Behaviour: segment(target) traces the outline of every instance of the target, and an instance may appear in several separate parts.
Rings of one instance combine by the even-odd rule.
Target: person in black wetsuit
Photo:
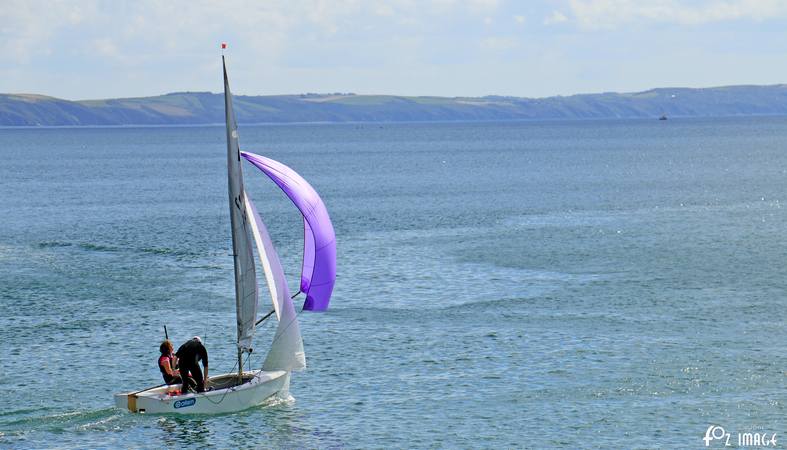
[[[177,356],[181,378],[183,381],[183,393],[193,389],[197,392],[204,392],[205,388],[208,384],[208,354],[199,336],[196,336],[182,344],[175,354]],[[204,368],[204,377],[199,365],[201,360]]]

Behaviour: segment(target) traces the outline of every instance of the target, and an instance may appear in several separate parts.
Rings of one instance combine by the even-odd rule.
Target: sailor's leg
[[[190,379],[189,375],[189,371],[190,367],[181,363],[180,368],[179,366],[180,377],[182,381],[182,386],[181,390],[184,394],[194,387],[194,382]]]
[[[204,392],[205,388],[204,387],[204,379],[203,374],[199,365],[200,364],[195,364],[191,369],[191,374],[193,378],[196,383],[196,388],[197,392]]]

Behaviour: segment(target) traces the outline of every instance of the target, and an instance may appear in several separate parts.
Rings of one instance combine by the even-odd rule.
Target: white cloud
[[[480,44],[482,48],[486,50],[497,51],[501,51],[510,50],[515,48],[519,46],[519,43],[517,39],[509,37],[490,37],[482,40]]]
[[[225,41],[230,45],[227,54],[244,61],[243,66],[233,69],[234,83],[238,92],[263,93],[271,80],[286,86],[293,85],[275,79],[274,75],[309,67],[329,71],[341,67],[361,71],[399,63],[440,65],[449,60],[471,58],[464,52],[450,53],[458,40],[465,39],[468,45],[497,21],[502,2],[494,0],[227,0],[219,2],[214,0],[138,0],[131,2],[96,0],[65,1],[53,0],[0,0],[0,71],[50,73],[64,81],[42,85],[43,77],[0,78],[0,91],[38,91],[69,98],[88,98],[100,95],[149,95],[173,90],[211,88],[218,66],[219,43]],[[403,44],[405,38],[423,43],[418,45]],[[95,82],[86,82],[87,77],[94,77]],[[100,83],[111,78],[114,83]],[[90,67],[89,75],[81,70]]]
[[[68,98],[87,98],[158,94],[176,90],[219,90],[219,42],[227,41],[234,91],[245,94],[294,93],[312,91],[348,91],[376,93],[467,94],[490,88],[481,81],[489,67],[508,69],[512,88],[494,87],[510,94],[549,85],[552,92],[590,90],[588,73],[604,80],[603,89],[630,87],[610,80],[609,61],[638,61],[634,55],[673,54],[682,42],[707,58],[704,65],[690,66],[696,58],[683,59],[695,72],[685,71],[688,82],[706,72],[707,61],[719,58],[719,48],[740,55],[769,53],[756,61],[775,61],[784,51],[785,33],[770,24],[759,28],[758,22],[787,16],[787,0],[540,0],[536,2],[514,2],[510,0],[203,0],[136,0],[132,2],[100,0],[0,0],[0,92],[36,92]],[[660,24],[676,24],[668,31],[690,31],[692,37],[667,45],[663,36],[655,38],[654,28],[665,28]],[[777,77],[777,64],[748,68],[742,82],[761,72]],[[612,41],[603,34],[582,33],[576,30],[621,29],[621,39]],[[695,33],[699,24],[738,20],[733,28],[719,25],[705,33]],[[523,73],[530,77],[530,84],[520,83]],[[553,76],[558,72],[567,74],[560,80]],[[526,26],[541,23],[555,27]]]
[[[467,4],[469,5],[471,9],[478,11],[491,11],[496,10],[499,6],[499,0],[467,0]]]
[[[104,56],[111,57],[115,58],[118,57],[118,50],[116,45],[111,39],[107,38],[101,38],[93,41],[93,46],[96,52]]]
[[[562,12],[558,11],[553,11],[551,15],[544,19],[544,25],[550,25],[559,24],[567,21],[568,19]]]
[[[63,2],[48,2],[44,4],[22,0],[1,0],[0,5],[0,57],[10,58],[12,64],[24,64],[37,56],[51,54],[50,42],[51,38],[64,29],[78,25],[93,16],[96,6],[95,1],[85,1],[78,4],[70,4]]]
[[[714,22],[740,20],[760,21],[775,18],[787,18],[787,2],[776,0],[708,0],[700,2],[691,2],[676,0],[653,0],[645,1],[623,0],[569,0],[569,14],[578,25],[585,29],[611,29],[628,23],[644,21],[668,23],[683,25],[700,25]]]

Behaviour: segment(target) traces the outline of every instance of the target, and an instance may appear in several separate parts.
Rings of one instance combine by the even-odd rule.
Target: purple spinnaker
[[[304,248],[300,289],[306,295],[303,310],[324,311],[328,308],[336,276],[336,248],[335,233],[326,208],[320,197],[310,184],[291,168],[274,160],[248,152],[241,152],[241,156],[270,177],[296,206],[304,217]]]

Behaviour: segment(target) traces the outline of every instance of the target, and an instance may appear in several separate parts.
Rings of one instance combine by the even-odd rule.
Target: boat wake
[[[21,418],[1,423],[6,432],[5,437],[22,436],[33,430],[53,432],[99,430],[110,430],[116,428],[115,422],[123,417],[122,411],[115,408],[103,408],[103,409],[80,411],[70,411],[47,415],[35,415]]]
[[[295,404],[295,398],[288,392],[280,392],[267,399],[262,403],[261,407],[268,407],[289,406]]]

